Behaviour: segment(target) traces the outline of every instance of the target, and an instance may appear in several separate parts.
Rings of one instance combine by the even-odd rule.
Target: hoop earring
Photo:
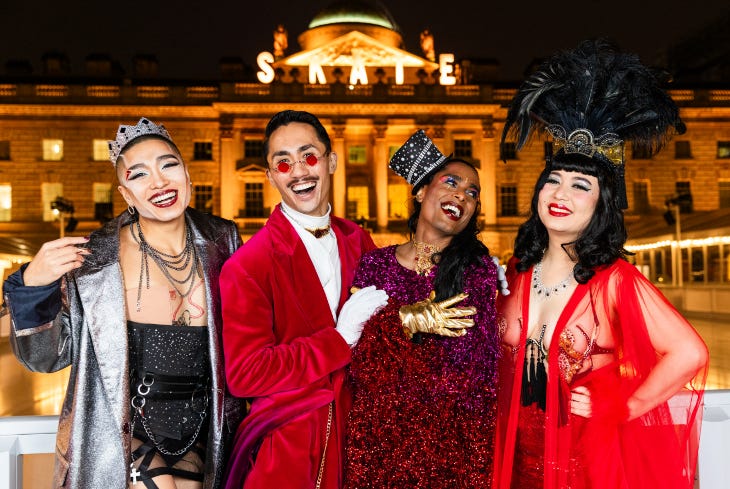
[[[127,211],[130,215],[134,215],[136,212],[136,210],[134,206],[130,205],[128,205],[128,207]]]

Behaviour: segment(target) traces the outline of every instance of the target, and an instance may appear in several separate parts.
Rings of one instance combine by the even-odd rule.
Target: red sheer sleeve
[[[554,339],[548,351],[547,405],[544,414],[544,467],[512,467],[520,447],[518,429],[520,413],[520,392],[525,339],[521,324],[528,319],[530,273],[515,273],[513,262],[509,286],[514,292],[499,302],[504,347],[501,370],[496,466],[497,488],[512,488],[512,474],[520,471],[543,471],[544,488],[638,489],[651,488],[692,489],[696,467],[707,356],[706,347],[692,327],[652,284],[627,262],[620,260],[597,273],[587,284],[579,285],[558,322],[553,338],[558,338],[562,331],[578,327],[584,330],[594,328],[600,331],[598,344],[605,349],[588,357],[580,372],[568,381],[557,366],[560,351]],[[569,414],[570,391],[580,385],[587,387],[591,395],[592,417],[584,418]]]

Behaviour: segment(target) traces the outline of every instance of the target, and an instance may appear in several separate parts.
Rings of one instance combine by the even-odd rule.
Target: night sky
[[[131,72],[131,60],[135,54],[155,54],[159,60],[161,77],[204,79],[217,78],[220,57],[240,57],[244,62],[254,67],[257,52],[272,50],[272,30],[281,22],[289,32],[289,55],[299,50],[296,38],[320,9],[332,4],[332,0],[297,2],[276,0],[187,2],[183,1],[124,1],[120,2],[59,0],[38,0],[27,2],[5,0],[0,7],[0,74],[8,60],[23,59],[30,61],[36,73],[40,73],[42,53],[53,51],[65,53],[70,59],[73,72],[82,75],[84,58],[90,54],[103,53],[117,60],[127,72]],[[382,1],[401,28],[407,50],[420,55],[419,32],[428,27],[434,35],[436,52],[453,52],[456,58],[493,58],[501,63],[501,79],[507,81],[520,80],[525,67],[535,58],[543,57],[558,49],[574,47],[582,38],[609,37],[626,50],[638,53],[646,63],[652,63],[663,50],[688,36],[730,10],[727,0],[702,0],[691,2],[684,0],[581,0],[535,2],[504,0],[500,2],[465,0],[436,1],[426,0]]]

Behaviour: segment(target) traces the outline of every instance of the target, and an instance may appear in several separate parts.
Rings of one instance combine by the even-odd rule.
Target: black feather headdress
[[[583,41],[575,50],[560,52],[550,58],[521,85],[509,108],[502,136],[502,143],[509,136],[517,140],[517,149],[521,149],[536,130],[545,129],[553,136],[556,158],[562,153],[580,153],[609,165],[619,175],[622,188],[624,168],[623,147],[627,140],[637,149],[648,155],[656,153],[675,132],[682,134],[686,129],[679,116],[679,110],[669,96],[661,87],[656,73],[642,64],[636,55],[621,52],[605,40]],[[622,207],[626,209],[625,187],[618,192]]]

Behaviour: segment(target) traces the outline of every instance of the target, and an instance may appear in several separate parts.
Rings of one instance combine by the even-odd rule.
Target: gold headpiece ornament
[[[553,147],[556,152],[562,148],[566,154],[577,153],[592,157],[597,153],[603,156],[609,161],[615,165],[623,165],[624,161],[624,147],[623,142],[616,133],[607,133],[596,138],[589,129],[581,128],[573,130],[569,135],[563,126],[553,124],[546,127],[547,132],[554,138]]]

